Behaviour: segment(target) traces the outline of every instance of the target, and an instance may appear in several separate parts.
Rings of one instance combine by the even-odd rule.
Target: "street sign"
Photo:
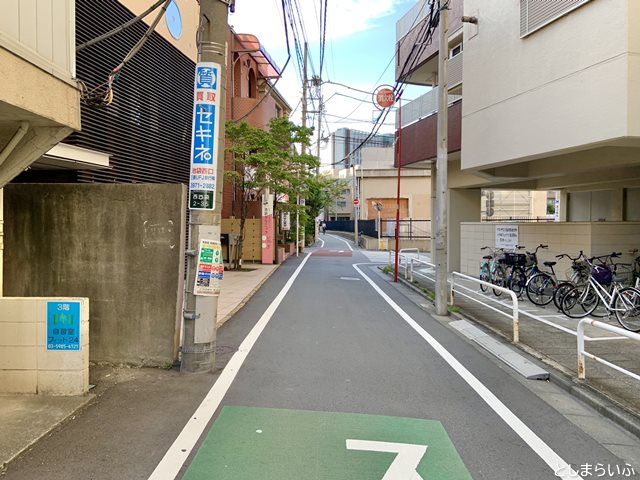
[[[396,100],[395,95],[393,88],[387,85],[382,85],[377,88],[374,92],[374,103],[378,108],[383,109],[390,107],[394,104]]]
[[[353,200],[353,204],[356,205],[360,204],[359,203],[359,199],[357,198],[356,198]]]
[[[213,210],[215,206],[216,176],[216,166],[218,147],[218,137],[220,118],[220,113],[218,107],[219,88],[218,75],[222,68],[219,64],[211,62],[197,62],[196,69],[194,91],[194,101],[189,192],[189,210]]]

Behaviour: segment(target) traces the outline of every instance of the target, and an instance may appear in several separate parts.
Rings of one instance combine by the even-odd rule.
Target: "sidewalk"
[[[74,413],[97,398],[93,390],[89,395],[76,397],[67,397],[36,395],[0,395],[0,476],[2,473],[2,467],[65,421],[75,418]],[[218,301],[217,327],[221,326],[239,310],[278,267],[277,265],[246,264],[243,271],[225,271],[221,294]]]
[[[579,319],[570,319],[556,309],[553,303],[544,307],[539,307],[529,302],[524,294],[519,300],[519,343],[513,344],[512,302],[507,296],[495,297],[490,289],[485,293],[481,292],[477,284],[472,282],[455,282],[467,286],[455,296],[455,305],[461,310],[446,317],[451,320],[465,319],[490,331],[502,338],[504,342],[527,353],[540,361],[549,372],[551,380],[593,407],[603,415],[618,423],[636,436],[640,436],[640,381],[592,359],[586,358],[586,379],[578,379],[577,337],[576,332]],[[640,374],[640,351],[637,342],[588,326],[585,330],[585,347],[587,351],[636,374]],[[433,291],[432,269],[424,268],[414,272],[414,285],[405,280],[402,273],[398,279],[408,288],[425,287]],[[614,316],[609,319],[601,317],[596,319],[613,326],[620,327]]]

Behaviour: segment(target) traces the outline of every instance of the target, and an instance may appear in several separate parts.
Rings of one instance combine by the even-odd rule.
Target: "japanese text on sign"
[[[189,188],[189,209],[213,210],[215,206],[216,176],[216,162],[218,147],[217,141],[219,121],[219,112],[217,108],[218,96],[218,76],[221,66],[212,62],[199,62],[196,67],[194,95],[194,106],[191,157],[191,166]]]
[[[496,229],[495,236],[496,237],[495,244],[496,248],[507,248],[514,249],[518,244],[518,225],[514,224],[512,225],[496,225]]]
[[[220,294],[220,282],[223,277],[224,266],[222,256],[222,251],[220,242],[202,239],[200,243],[197,260],[196,276],[194,290],[194,295],[213,296]]]
[[[80,302],[47,302],[47,350],[80,350]]]

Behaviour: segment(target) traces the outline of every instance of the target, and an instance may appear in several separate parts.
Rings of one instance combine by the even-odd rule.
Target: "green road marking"
[[[225,406],[220,413],[184,476],[184,480],[254,480],[365,480],[472,479],[443,427],[439,421],[385,416]]]

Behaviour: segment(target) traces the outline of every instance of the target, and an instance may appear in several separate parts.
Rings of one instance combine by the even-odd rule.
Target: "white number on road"
[[[397,453],[396,457],[381,480],[424,480],[422,476],[417,473],[416,469],[427,449],[427,445],[420,445],[399,443],[346,439],[346,448],[349,450],[358,450],[380,452]]]

